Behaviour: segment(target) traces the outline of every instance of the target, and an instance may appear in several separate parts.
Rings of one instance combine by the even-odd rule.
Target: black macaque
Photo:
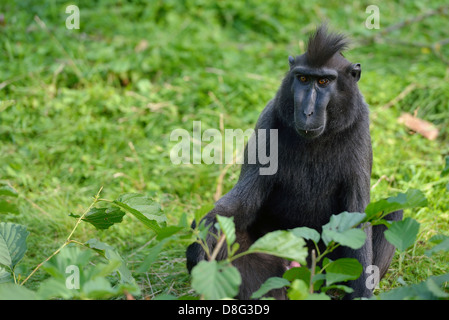
[[[276,172],[262,175],[260,170],[264,165],[247,161],[249,156],[248,145],[245,150],[245,159],[238,182],[229,192],[216,202],[215,208],[205,216],[206,224],[214,225],[216,215],[233,216],[241,252],[247,250],[254,241],[270,231],[306,226],[321,232],[323,224],[328,223],[331,215],[343,212],[363,212],[370,200],[370,180],[372,164],[372,151],[369,127],[369,110],[357,85],[361,75],[361,66],[345,59],[341,52],[348,47],[348,40],[341,34],[329,33],[326,26],[322,24],[309,39],[306,53],[295,58],[289,57],[289,69],[276,95],[262,112],[256,126],[256,130],[266,130],[267,138],[262,140],[254,137],[258,148],[263,142],[265,150],[275,150],[278,154]],[[330,260],[345,257],[357,258],[364,268],[361,277],[347,284],[355,291],[344,298],[370,297],[373,291],[366,286],[367,276],[364,269],[371,264],[377,266],[381,277],[385,274],[390,264],[395,248],[385,240],[383,233],[385,226],[369,226],[364,229],[367,234],[367,241],[361,249],[355,250],[343,246],[331,253]],[[263,254],[250,254],[235,260],[234,264],[241,272],[242,282],[237,299],[248,299],[269,277],[280,276],[285,272],[289,262],[283,259]],[[187,250],[187,266],[189,271],[200,261],[207,258],[199,243],[193,243]],[[271,290],[268,295],[280,299],[286,298],[285,290]],[[402,210],[386,216],[388,220],[402,220]],[[207,244],[212,250],[216,244],[214,236],[208,236]],[[270,138],[270,129],[277,129],[277,142]],[[224,259],[227,253],[224,247],[216,258]],[[270,144],[277,143],[277,150],[268,148]],[[309,243],[309,253],[314,247]]]

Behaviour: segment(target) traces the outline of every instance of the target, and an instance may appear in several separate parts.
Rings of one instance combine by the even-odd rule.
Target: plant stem
[[[405,254],[403,251],[401,254],[400,252],[399,259],[399,265],[398,270],[399,268],[399,273],[402,273],[402,262]]]
[[[315,274],[316,262],[316,254],[314,249],[313,248],[311,253],[312,255],[311,276],[310,277],[309,289],[309,293],[312,294],[313,294],[313,278]]]
[[[210,255],[209,261],[211,261],[215,260],[217,255],[221,248],[225,240],[226,240],[225,235],[226,234],[222,233],[219,239],[217,244],[214,249],[211,256]]]
[[[81,244],[79,242],[71,239],[72,236],[83,218],[91,209],[97,202],[99,198],[99,196],[103,188],[102,186],[96,195],[94,200],[89,207],[78,219],[74,227],[64,243],[54,252],[42,262],[24,279],[20,285],[24,285],[31,277],[44,263],[48,262],[51,258],[57,254],[66,246],[72,242]]]
[[[321,261],[321,259],[325,257],[325,256],[333,251],[341,245],[332,241],[327,247],[325,251],[322,254],[317,257],[317,262]]]

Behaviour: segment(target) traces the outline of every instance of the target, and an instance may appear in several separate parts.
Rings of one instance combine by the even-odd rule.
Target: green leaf
[[[12,280],[11,273],[4,268],[0,266],[0,284],[5,283],[12,282]]]
[[[269,292],[271,290],[275,289],[279,289],[289,285],[291,283],[287,279],[278,277],[271,277],[265,281],[257,291],[252,294],[251,299],[258,299]]]
[[[446,293],[436,282],[436,281],[431,278],[430,278],[426,280],[426,286],[427,288],[435,297],[444,299],[449,298],[449,293]]]
[[[144,195],[138,194],[124,194],[117,199],[112,202],[124,211],[133,215],[146,226],[157,233],[160,229],[166,225],[166,216],[162,211],[160,205],[148,197]]]
[[[295,279],[300,279],[306,282],[306,283],[310,283],[311,276],[311,272],[310,269],[305,266],[301,266],[303,267],[295,267],[288,270],[283,274],[283,278],[288,279],[286,280],[292,281]]]
[[[86,267],[91,259],[93,254],[93,250],[82,250],[77,246],[70,245],[63,248],[57,255],[53,257],[42,266],[42,270],[43,269],[53,277],[57,279],[63,280],[65,283],[67,267],[72,266],[77,266],[82,273]]]
[[[79,298],[80,295],[79,290],[73,289],[69,289],[65,283],[64,279],[56,278],[50,278],[45,281],[41,283],[37,291],[39,299],[49,300],[47,299],[59,298],[69,300],[67,299]]]
[[[332,262],[328,265],[327,265],[325,269],[326,273],[326,287],[338,282],[342,282],[352,280],[359,278],[363,270],[362,266],[357,259],[351,258],[342,258]]]
[[[331,297],[330,297],[323,292],[319,293],[317,293],[309,294],[305,300],[331,300]]]
[[[351,229],[341,232],[330,229],[328,230],[323,230],[323,240],[327,246],[332,240],[344,246],[349,247],[353,249],[357,249],[361,248],[364,244],[366,240],[366,234],[363,230],[359,229]]]
[[[120,294],[119,287],[113,288],[110,282],[103,277],[96,277],[84,283],[82,289],[82,298],[97,299],[107,299]]]
[[[411,285],[397,288],[380,294],[380,299],[385,300],[395,300],[412,299],[433,300],[443,298],[447,294],[440,289],[444,283],[449,282],[449,273],[438,276],[433,276],[429,277],[426,281]]]
[[[402,252],[404,251],[415,242],[419,229],[420,225],[417,221],[411,218],[403,219],[405,220],[392,222],[389,229],[384,232],[385,238],[392,244],[400,251]]]
[[[25,227],[19,224],[7,223],[2,222],[0,225],[0,264],[7,266],[12,270],[23,257],[27,249],[26,240],[29,234]]]
[[[206,299],[214,300],[226,298],[231,298],[237,295],[241,281],[241,277],[239,271],[232,265],[224,261],[216,262],[218,261],[205,261],[203,260],[196,265],[192,270],[192,287]]]
[[[369,220],[376,218],[380,218],[394,211],[402,209],[407,209],[419,207],[423,207],[427,206],[427,200],[423,193],[419,190],[414,189],[410,189],[405,193],[400,193],[396,196],[370,203],[367,207],[365,211]]]
[[[228,246],[230,246],[235,242],[236,238],[235,229],[235,225],[233,221],[233,217],[226,217],[218,215],[216,217],[221,230],[225,235]]]
[[[309,288],[308,286],[304,281],[299,279],[295,279],[291,284],[289,289],[287,291],[287,295],[290,300],[304,300],[308,298],[309,294]]]
[[[33,291],[23,286],[18,285],[13,283],[2,283],[4,284],[0,284],[0,300],[37,300],[38,298],[37,294]]]
[[[447,239],[449,239],[449,236],[447,236],[443,234],[438,234],[434,236],[433,236],[429,239],[429,243],[430,242],[434,244],[439,244]]]
[[[296,236],[301,237],[306,240],[311,240],[315,242],[316,243],[318,243],[320,239],[320,234],[314,229],[313,229],[306,227],[299,227],[297,228],[291,229],[291,232]]]
[[[355,290],[347,286],[339,284],[332,284],[334,285],[326,286],[321,288],[322,292],[326,292],[332,289],[336,289],[345,293],[351,293]]]
[[[186,228],[187,227],[175,226],[168,226],[161,229],[160,230],[156,238],[159,241],[172,236],[182,230]]]
[[[110,208],[93,208],[86,214],[82,220],[87,222],[91,224],[98,230],[102,230],[107,229],[113,225],[113,224],[122,222],[123,218],[125,214],[123,211],[116,207]],[[69,216],[76,218],[80,218],[78,215],[70,214]]]
[[[16,204],[12,203],[8,200],[0,198],[0,213],[7,213],[18,214],[19,212],[19,210]]]
[[[18,194],[14,189],[7,185],[0,185],[0,196],[5,196],[18,197]]]
[[[425,255],[428,256],[430,256],[437,252],[444,251],[449,252],[449,236],[441,241],[431,249],[425,251]]]
[[[117,269],[117,273],[119,274],[121,281],[127,283],[136,284],[135,280],[132,275],[131,271],[127,268],[126,263],[116,249],[113,247],[96,239],[91,239],[84,244],[99,253],[109,261],[119,261],[120,263]]]
[[[132,278],[130,272],[123,268],[123,261],[112,247],[96,240],[91,240],[86,246],[93,248],[93,250],[82,250],[77,246],[68,246],[62,249],[59,254],[55,256],[41,267],[53,277],[44,281],[40,286],[38,292],[39,297],[46,299],[54,298],[73,299],[105,299],[120,295],[126,291],[132,294],[139,294],[140,290]],[[107,264],[101,263],[92,264],[92,255],[94,250],[100,253],[103,253],[108,262]],[[118,272],[121,278],[120,282],[113,287],[108,278],[111,274]]]
[[[363,213],[355,213],[344,212],[337,215],[332,215],[330,219],[329,223],[323,226],[322,237],[323,241],[327,246],[332,240],[344,246],[349,247],[353,249],[357,249],[361,248],[364,244],[366,239],[366,233],[361,229],[354,227],[358,226],[365,218],[367,216]]]
[[[306,258],[308,254],[308,250],[305,246],[305,241],[300,237],[295,236],[292,232],[283,230],[279,230],[268,233],[254,242],[248,250],[247,253],[256,253],[254,252],[264,253],[288,259],[296,261],[302,264],[306,264]]]

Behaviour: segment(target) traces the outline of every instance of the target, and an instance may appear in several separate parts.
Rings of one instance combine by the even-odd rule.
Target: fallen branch
[[[439,134],[439,130],[431,123],[427,121],[418,118],[408,113],[405,113],[397,120],[413,131],[418,133],[429,140],[435,140]]]

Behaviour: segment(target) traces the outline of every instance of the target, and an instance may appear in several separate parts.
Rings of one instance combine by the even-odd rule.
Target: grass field
[[[428,199],[428,207],[405,212],[421,223],[418,241],[407,251],[400,269],[396,257],[386,278],[382,281],[380,291],[418,282],[430,276],[449,272],[449,257],[446,253],[429,257],[423,254],[428,247],[426,240],[438,233],[449,235],[448,177],[441,177],[445,156],[449,155],[449,81],[448,8],[437,10],[447,1],[359,1],[255,1],[115,1],[5,1],[0,4],[0,155],[0,180],[18,190],[20,214],[0,215],[0,220],[24,224],[30,232],[27,255],[20,266],[24,276],[59,247],[76,222],[69,213],[81,214],[90,204],[93,196],[103,187],[102,197],[115,199],[119,194],[135,192],[147,194],[160,202],[170,222],[176,223],[184,212],[190,221],[198,208],[212,204],[218,185],[225,194],[237,181],[240,166],[233,165],[220,181],[225,165],[174,165],[170,160],[170,133],[177,128],[192,130],[193,121],[201,121],[203,128],[253,128],[260,112],[275,93],[288,66],[287,56],[302,53],[308,36],[320,22],[327,20],[331,28],[346,33],[353,39],[352,49],[344,55],[351,61],[361,63],[363,72],[359,85],[371,109],[371,128],[374,156],[371,198],[375,200],[414,188],[422,190]],[[185,270],[184,246],[172,246],[165,249],[147,273],[135,275],[146,297],[164,293],[180,296],[191,292],[189,277]],[[89,225],[81,224],[75,236],[83,242],[95,237],[117,247],[133,271],[156,242],[153,235],[135,219],[125,216],[125,222],[104,231],[97,231]],[[440,130],[437,140],[429,140],[398,123],[401,112],[409,112],[434,124]],[[66,29],[66,6],[75,3],[80,8],[80,29]],[[380,9],[380,29],[366,29],[365,22],[369,14],[364,10],[373,3]],[[36,288],[47,273],[40,271],[27,283],[30,288]]]

